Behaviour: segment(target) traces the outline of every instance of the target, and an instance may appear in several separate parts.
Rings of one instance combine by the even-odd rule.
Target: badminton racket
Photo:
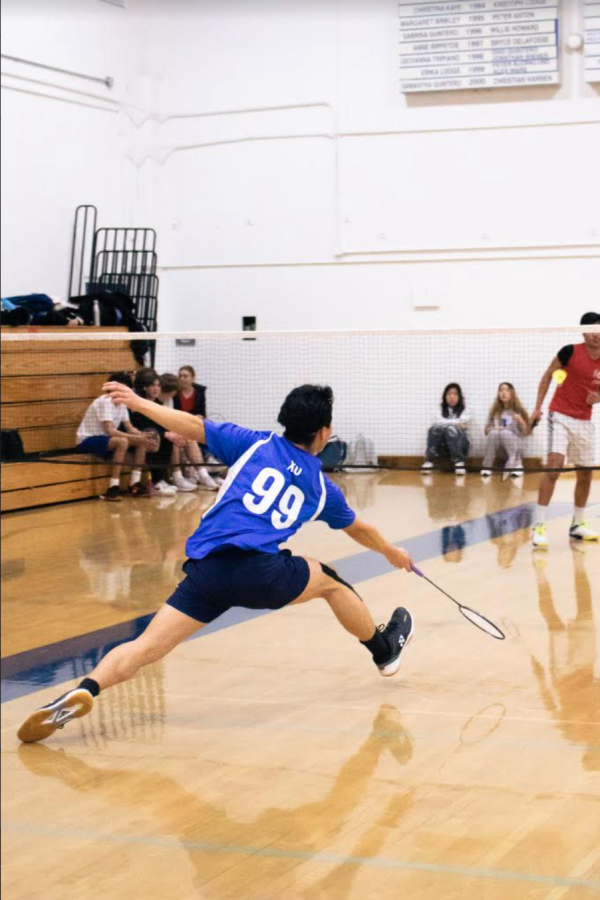
[[[451,600],[458,608],[461,614],[472,624],[489,635],[498,640],[505,640],[505,634],[492,622],[480,613],[460,603],[430,579],[418,568],[412,563],[411,568],[414,573],[423,578],[430,584],[445,596]]]

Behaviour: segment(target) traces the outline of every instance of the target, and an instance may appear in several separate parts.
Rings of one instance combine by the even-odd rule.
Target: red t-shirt
[[[189,413],[193,412],[195,404],[195,392],[193,392],[189,397],[185,397],[182,393],[179,393],[179,398],[181,406],[181,410]]]
[[[597,392],[600,388],[600,359],[595,360],[591,358],[584,343],[573,345],[568,345],[559,350],[558,357],[562,367],[568,374],[562,385],[557,386],[550,405],[550,410],[581,420],[590,420],[592,416],[593,406],[587,402],[586,397],[589,392]]]

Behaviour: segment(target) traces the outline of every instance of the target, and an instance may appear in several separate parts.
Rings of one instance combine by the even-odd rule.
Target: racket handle
[[[421,577],[424,577],[424,573],[413,563],[411,563],[411,568],[412,572]]]

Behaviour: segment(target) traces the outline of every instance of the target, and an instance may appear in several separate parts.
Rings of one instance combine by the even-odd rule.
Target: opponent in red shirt
[[[571,464],[577,467],[573,519],[569,532],[571,540],[598,541],[599,534],[588,527],[584,517],[591,486],[592,469],[598,461],[594,454],[595,435],[592,414],[594,405],[600,402],[600,332],[583,334],[584,343],[562,347],[542,377],[539,387],[536,406],[531,418],[533,424],[541,419],[543,402],[553,377],[558,384],[550,405],[548,417],[548,470],[541,481],[533,525],[532,540],[534,548],[545,549],[548,544],[545,521],[547,508],[551,500],[556,483],[567,456]],[[600,313],[586,313],[581,319],[580,325],[600,325]]]

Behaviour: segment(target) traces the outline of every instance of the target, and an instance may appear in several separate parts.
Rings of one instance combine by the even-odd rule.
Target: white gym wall
[[[600,91],[584,81],[583,53],[566,49],[568,35],[582,30],[582,0],[563,0],[561,16],[561,86],[402,96],[398,79],[397,8],[393,0],[126,0],[126,9],[97,0],[5,0],[3,53],[116,80],[113,88],[3,60],[3,295],[36,291],[65,296],[74,208],[79,202],[98,205],[101,225],[149,225],[157,228],[161,284],[160,327],[164,330],[238,330],[243,315],[257,315],[259,328],[379,328],[562,324],[597,306],[600,293]]]

